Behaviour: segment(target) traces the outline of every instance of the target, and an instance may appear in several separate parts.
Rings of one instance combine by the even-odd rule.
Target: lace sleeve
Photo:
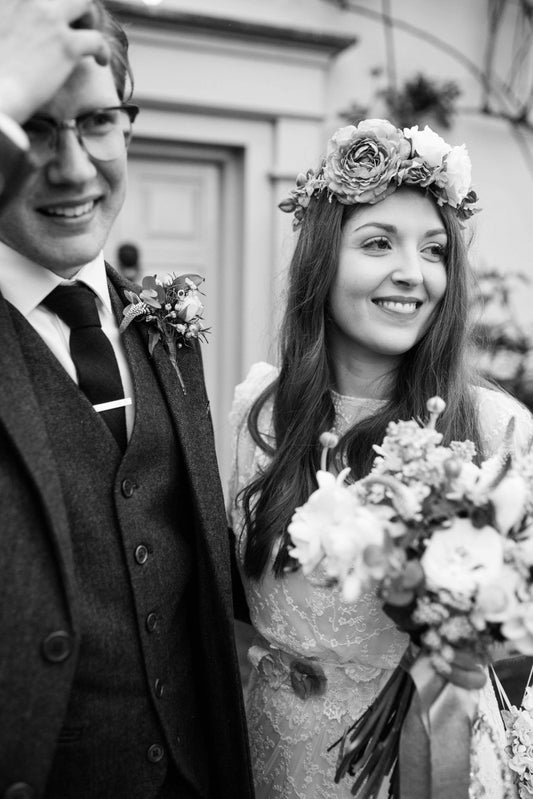
[[[480,387],[477,391],[477,399],[481,442],[483,449],[482,457],[489,457],[497,451],[505,441],[505,435],[510,420],[514,417],[515,423],[513,436],[509,448],[511,453],[522,454],[528,451],[533,441],[533,417],[526,407],[511,396],[499,391]]]
[[[247,422],[249,411],[254,401],[267,386],[276,378],[278,372],[277,368],[265,362],[258,362],[252,366],[245,380],[236,387],[231,411],[229,416],[229,420],[232,437],[232,466],[228,492],[229,499],[228,514],[231,526],[236,530],[239,522],[235,505],[235,499],[238,493],[253,477],[257,470],[258,448],[248,431]]]

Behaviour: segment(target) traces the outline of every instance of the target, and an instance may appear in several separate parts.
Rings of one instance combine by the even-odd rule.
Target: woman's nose
[[[58,135],[57,149],[54,157],[47,166],[47,177],[51,183],[86,183],[97,175],[97,169],[74,130],[61,130]]]
[[[423,276],[419,256],[417,251],[411,251],[407,252],[403,252],[391,275],[393,282],[397,284],[402,284],[410,286],[422,284],[423,280]]]

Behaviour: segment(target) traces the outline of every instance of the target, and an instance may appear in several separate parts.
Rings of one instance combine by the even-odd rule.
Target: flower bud
[[[429,411],[430,417],[429,421],[426,426],[429,429],[435,429],[437,419],[440,414],[445,410],[446,404],[440,397],[436,396],[431,398],[427,401],[426,406],[427,410]]]
[[[408,590],[416,588],[424,582],[424,572],[418,560],[411,560],[406,563],[404,571],[401,578],[401,583],[404,589]]]
[[[451,457],[444,462],[443,467],[444,472],[447,478],[451,480],[458,478],[461,473],[462,469],[462,464],[457,458]]]
[[[440,415],[445,410],[446,404],[442,398],[436,396],[431,398],[427,401],[426,408],[430,414],[435,414]]]
[[[339,440],[337,435],[331,432],[325,432],[321,434],[319,441],[322,447],[329,449],[331,449],[337,446]]]

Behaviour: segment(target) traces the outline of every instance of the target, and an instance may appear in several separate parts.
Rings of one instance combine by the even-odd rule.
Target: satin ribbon
[[[399,751],[400,799],[468,799],[470,780],[470,750],[472,726],[479,700],[479,691],[465,689],[452,684],[435,672],[427,656],[419,656],[410,669],[410,674],[415,684],[416,690],[402,728]]]

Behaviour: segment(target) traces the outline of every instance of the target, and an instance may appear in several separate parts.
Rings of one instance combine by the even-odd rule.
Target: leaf
[[[161,337],[159,330],[150,327],[148,332],[149,334],[149,352],[152,357],[154,349]]]

